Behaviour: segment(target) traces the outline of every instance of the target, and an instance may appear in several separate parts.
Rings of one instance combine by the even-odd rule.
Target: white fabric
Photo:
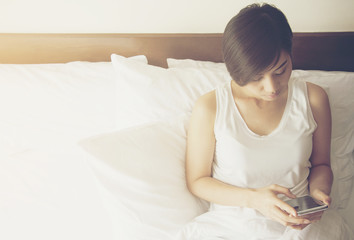
[[[329,240],[354,240],[353,233],[336,211],[331,209],[326,211],[323,215],[320,222],[314,223],[301,230],[296,230],[289,227],[284,227],[278,223],[265,218],[256,212],[245,209],[238,211],[227,209],[219,209],[214,211],[208,212],[198,217],[184,229],[184,232],[180,232],[175,239],[182,240],[241,240],[263,240],[267,239],[278,240],[306,240],[310,239]],[[242,217],[239,216],[240,212]]]
[[[116,82],[117,86],[117,124],[120,129],[147,123],[153,121],[168,120],[182,114],[190,113],[197,98],[203,94],[214,89],[219,84],[230,80],[230,76],[227,72],[210,70],[201,71],[195,68],[185,68],[167,69],[150,65],[138,63],[126,58],[113,54],[111,57],[117,76]]]
[[[204,68],[219,69],[225,71],[227,71],[226,65],[223,63],[219,63],[208,61],[201,61],[189,59],[179,59],[167,58],[167,63],[169,68]]]
[[[354,99],[352,96],[354,92],[354,73],[344,72],[305,71],[298,70],[293,72],[292,76],[300,78],[305,81],[314,83],[319,85],[326,89],[329,97],[331,107],[332,121],[331,157],[331,163],[334,174],[334,181],[332,194],[333,202],[333,206],[340,208],[344,208],[348,205],[353,182],[354,170],[354,160],[353,156],[354,150]]]
[[[111,62],[72,62],[64,64],[0,64],[0,157],[30,149],[54,148],[58,146],[75,144],[79,139],[116,128],[115,113],[116,108],[115,97],[115,73]],[[147,63],[146,56],[136,56],[135,61]]]
[[[349,203],[350,195],[354,179],[354,129],[354,99],[352,96],[354,92],[354,72],[343,72],[304,70],[294,70],[291,76],[300,78],[306,81],[314,83],[324,88],[328,92],[331,107],[332,119],[332,129],[331,162],[334,175],[334,182],[331,195],[333,199],[332,205],[337,208],[345,209]],[[168,67],[175,68],[196,68],[203,72],[204,69],[228,72],[224,63],[218,63],[207,61],[202,61],[187,59],[175,59],[167,58]],[[354,205],[354,200],[352,204]],[[354,229],[354,221],[353,226]]]
[[[206,205],[192,195],[188,190],[185,183],[184,162],[186,139],[186,133],[184,125],[184,118],[170,123],[166,122],[160,122],[100,135],[84,140],[80,144],[91,155],[88,159],[95,174],[103,202],[108,211],[115,226],[115,235],[121,239],[171,239],[181,227],[198,215],[206,211]]]
[[[129,63],[121,73],[109,63],[74,62],[65,64],[38,64],[32,65],[0,64],[0,239],[12,240],[33,239],[106,239],[168,239],[184,222],[205,211],[205,205],[192,197],[185,187],[183,165],[184,133],[178,124],[151,124],[152,120],[168,119],[190,112],[195,100],[204,93],[229,80],[228,74],[225,70],[201,67],[183,67],[188,69],[169,70],[147,65],[146,57],[140,56],[136,60],[143,63]],[[334,73],[305,71],[298,73],[307,79],[328,86],[331,104],[335,101],[334,130],[337,142],[334,148],[341,163],[334,170],[342,193],[334,195],[348,198],[350,191],[344,181],[350,183],[352,171],[350,166],[354,161],[347,158],[353,144],[353,73]],[[103,147],[99,155],[93,157],[74,148],[76,140],[108,131],[112,134],[97,136],[97,142],[117,138],[118,146]],[[121,153],[116,168],[105,164],[111,151],[117,153]],[[127,96],[122,112],[116,115],[115,111],[120,111],[115,94]],[[147,125],[118,132],[111,131],[142,122],[151,122]],[[123,117],[123,124],[114,117],[130,113],[129,107],[135,111],[130,118]],[[95,179],[83,160],[88,160],[95,172]],[[156,168],[157,163],[166,167],[166,171]],[[174,207],[168,206],[163,199],[168,199]],[[121,203],[121,197],[126,203],[131,201],[131,206]],[[174,108],[169,107],[168,103],[177,104]],[[142,196],[144,203],[134,196]],[[123,188],[126,195],[117,191]],[[137,218],[136,209],[142,213]],[[128,190],[129,183],[135,186]],[[155,195],[148,195],[151,189]],[[108,180],[112,175],[117,178]],[[177,212],[177,208],[186,210]],[[117,184],[117,189],[111,184]]]
[[[216,89],[216,97],[217,109],[214,130],[216,140],[215,159],[213,165],[213,177],[219,180],[235,186],[249,188],[261,188],[275,183],[288,188],[297,196],[302,196],[308,194],[308,184],[307,180],[310,164],[309,160],[312,150],[312,135],[317,126],[313,118],[307,95],[306,83],[292,78],[289,83],[288,98],[281,121],[276,129],[266,136],[260,136],[254,133],[249,129],[239,113],[234,101],[230,82]],[[310,239],[327,240],[338,239],[348,239],[349,233],[348,228],[338,213],[332,212],[325,215],[323,220],[316,224],[311,224],[303,231],[294,231],[264,217],[254,209],[218,205],[212,203],[209,212],[200,216],[193,222],[186,226],[184,239],[203,239],[207,237],[219,237],[223,239]]]
[[[236,186],[250,188],[259,188],[274,184],[281,185],[290,189],[296,195],[301,196],[306,195],[308,186],[307,180],[310,164],[309,160],[312,150],[312,135],[317,125],[313,118],[307,97],[302,93],[307,92],[306,87],[306,83],[291,79],[289,83],[288,100],[281,120],[277,128],[267,136],[260,136],[252,132],[247,126],[237,108],[234,102],[230,82],[216,89],[216,95],[217,111],[214,129],[216,141],[213,171],[213,177],[219,180]]]
[[[62,148],[56,151],[36,150],[30,150],[0,158],[0,239],[7,240],[21,240],[25,239],[32,240],[76,240],[80,239],[95,240],[99,239],[114,240],[111,222],[101,203],[95,184],[95,180],[85,161],[84,152],[77,147]]]

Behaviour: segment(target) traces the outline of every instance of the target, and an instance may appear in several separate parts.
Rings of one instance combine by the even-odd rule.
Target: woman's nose
[[[273,78],[272,77],[268,77],[264,79],[264,90],[269,93],[276,93],[278,90],[278,85],[277,81]]]

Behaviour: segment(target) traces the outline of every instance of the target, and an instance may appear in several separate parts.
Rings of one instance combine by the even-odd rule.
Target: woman
[[[210,210],[197,218],[183,229],[180,237],[186,239],[348,239],[349,230],[341,218],[332,210],[299,216],[294,209],[284,201],[309,194],[315,199],[327,205],[331,203],[330,193],[332,182],[332,173],[330,162],[331,117],[328,98],[324,90],[318,86],[291,78],[292,66],[291,52],[292,44],[292,31],[283,13],[274,6],[253,4],[240,11],[227,25],[224,32],[223,49],[225,64],[232,78],[231,82],[223,85],[201,97],[195,104],[189,128],[186,161],[186,177],[189,190],[195,195],[211,203]]]

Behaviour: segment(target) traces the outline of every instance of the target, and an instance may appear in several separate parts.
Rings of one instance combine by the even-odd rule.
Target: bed
[[[184,161],[186,134],[191,109],[197,97],[211,90],[229,78],[222,60],[221,47],[222,34],[0,34],[0,239],[53,239],[171,239],[184,224],[207,210],[208,204],[192,196],[186,188],[184,177]],[[334,173],[333,204],[354,230],[354,193],[353,189],[354,157],[354,32],[331,32],[327,33],[295,33],[293,50],[294,76],[321,85],[329,95],[332,112],[332,134],[331,159]]]

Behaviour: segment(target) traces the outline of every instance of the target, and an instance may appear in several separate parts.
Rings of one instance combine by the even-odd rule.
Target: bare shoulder
[[[316,121],[317,122],[322,118],[327,117],[325,118],[330,118],[330,106],[328,96],[325,90],[321,87],[315,84],[311,83],[307,83],[308,95],[310,105]]]
[[[320,106],[323,104],[328,102],[328,97],[326,91],[321,87],[315,84],[308,82],[307,81],[307,85],[309,100],[312,107]]]
[[[212,132],[215,120],[216,112],[216,106],[215,91],[212,91],[212,92],[205,93],[207,94],[201,96],[196,102],[194,107],[193,110],[191,118],[189,132],[191,132],[191,130],[198,131],[198,135],[202,134],[199,132],[204,132],[204,133],[208,132]]]
[[[201,113],[211,115],[215,115],[216,109],[216,97],[215,90],[202,95],[198,100],[197,100],[194,107],[193,112],[197,113]]]
[[[328,95],[327,94],[325,90],[321,87],[315,84],[307,82],[307,90],[311,107],[313,108],[317,108],[323,106],[329,105]]]

